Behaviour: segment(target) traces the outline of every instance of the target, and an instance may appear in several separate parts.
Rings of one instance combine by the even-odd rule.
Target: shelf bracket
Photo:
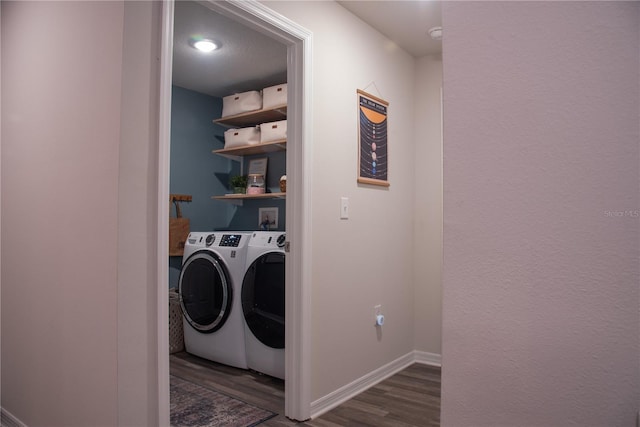
[[[231,199],[225,200],[213,198],[215,200],[219,200],[224,203],[229,204],[236,206],[243,206],[243,199]]]
[[[214,153],[216,154],[229,159],[235,161],[242,163],[243,159],[243,156],[226,154],[222,153]]]

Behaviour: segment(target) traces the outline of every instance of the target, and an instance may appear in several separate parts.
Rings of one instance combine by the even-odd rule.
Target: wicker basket
[[[170,354],[184,350],[184,339],[182,315],[182,311],[179,299],[179,295],[173,290],[169,290],[169,346]]]

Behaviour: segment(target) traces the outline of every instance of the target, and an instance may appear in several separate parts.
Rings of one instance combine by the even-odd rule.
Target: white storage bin
[[[277,140],[286,139],[287,129],[287,120],[283,120],[274,122],[264,123],[260,125],[260,142],[262,143],[269,142]]]
[[[248,128],[234,129],[230,129],[224,132],[225,142],[225,148],[230,148],[242,146],[253,145],[259,143],[261,138],[260,135],[260,131],[258,127],[246,127]]]
[[[223,102],[222,117],[225,117],[243,113],[262,109],[262,95],[257,91],[249,91],[229,96],[223,97]]]
[[[282,84],[270,87],[264,88],[263,93],[263,108],[266,109],[287,104],[287,83]]]

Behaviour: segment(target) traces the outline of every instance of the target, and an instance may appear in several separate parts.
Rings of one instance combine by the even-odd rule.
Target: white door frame
[[[291,419],[304,420],[310,417],[311,396],[310,389],[310,360],[311,338],[310,318],[311,270],[311,179],[312,119],[311,109],[312,77],[312,33],[290,20],[256,1],[238,0],[219,1],[209,0],[199,2],[211,10],[231,18],[288,46],[287,72],[288,84],[288,135],[286,159],[287,167],[286,231],[291,250],[287,255],[286,272],[286,300],[285,313],[287,321],[285,325],[286,347],[285,415]],[[158,194],[158,359],[159,425],[169,425],[169,395],[168,296],[167,290],[168,276],[167,258],[168,248],[168,233],[169,167],[173,31],[173,0],[163,3],[162,26],[160,92],[160,124]]]

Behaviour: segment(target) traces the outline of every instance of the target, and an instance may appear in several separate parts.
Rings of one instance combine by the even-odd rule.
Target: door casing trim
[[[285,416],[300,421],[310,418],[311,394],[311,366],[310,362],[311,336],[311,270],[312,250],[311,241],[312,203],[311,199],[312,179],[312,33],[294,22],[256,1],[200,1],[199,3],[216,12],[222,14],[287,45],[288,113],[287,168],[286,233],[291,249],[287,256],[285,271],[286,278],[285,327],[286,344],[285,355],[286,380],[285,385]],[[163,2],[162,25],[159,122],[158,215],[158,404],[160,425],[169,425],[169,386],[168,295],[166,291],[168,280],[167,256],[168,250],[168,230],[169,214],[165,204],[169,197],[169,174],[173,25],[174,1]]]

